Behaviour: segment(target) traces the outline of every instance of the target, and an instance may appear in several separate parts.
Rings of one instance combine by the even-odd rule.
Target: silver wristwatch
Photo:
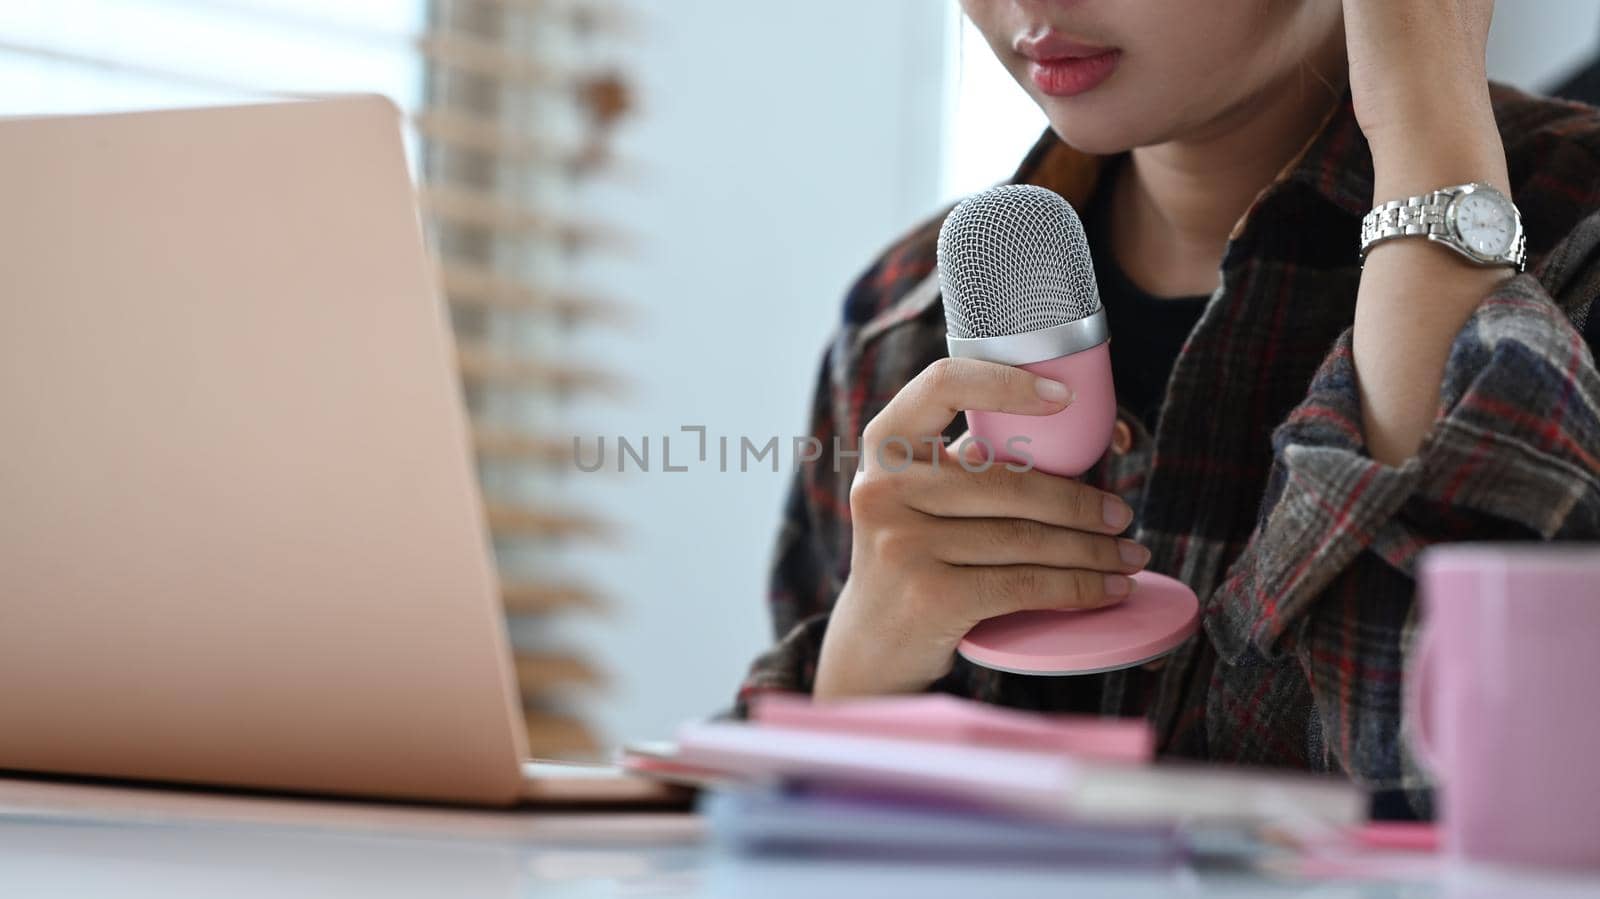
[[[1525,237],[1518,209],[1505,194],[1488,184],[1470,183],[1441,189],[1430,193],[1387,202],[1374,208],[1363,217],[1361,233],[1361,257],[1363,261],[1371,247],[1388,239],[1416,236],[1443,244],[1476,264],[1487,266],[1510,265],[1521,271],[1525,264]]]

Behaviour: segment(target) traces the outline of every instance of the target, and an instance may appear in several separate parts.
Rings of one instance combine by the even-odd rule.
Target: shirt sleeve
[[[1370,790],[1401,790],[1425,813],[1427,778],[1410,755],[1401,732],[1401,684],[1415,619],[1414,584],[1416,556],[1430,544],[1463,540],[1600,541],[1600,384],[1593,353],[1581,334],[1591,301],[1600,293],[1600,218],[1588,218],[1533,271],[1506,279],[1484,298],[1452,342],[1435,418],[1417,454],[1396,468],[1371,459],[1364,441],[1350,329],[1345,329],[1315,375],[1306,398],[1273,433],[1273,463],[1253,536],[1206,605],[1206,627],[1224,660],[1233,664],[1254,653],[1270,659],[1292,651],[1308,676],[1331,761]]]

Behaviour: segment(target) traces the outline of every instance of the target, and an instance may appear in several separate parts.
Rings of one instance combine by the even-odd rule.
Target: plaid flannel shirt
[[[1030,677],[983,670],[962,661],[933,688],[1018,708],[1148,716],[1163,754],[1345,773],[1361,785],[1428,815],[1431,795],[1401,736],[1401,680],[1416,616],[1413,575],[1418,551],[1435,542],[1468,540],[1600,541],[1600,383],[1592,349],[1600,322],[1583,334],[1589,304],[1600,289],[1600,110],[1490,85],[1526,235],[1530,267],[1485,295],[1451,346],[1436,417],[1417,455],[1396,468],[1374,461],[1365,450],[1350,338],[1360,273],[1357,249],[1360,217],[1373,205],[1373,163],[1347,92],[1313,137],[1252,203],[1227,242],[1219,285],[1177,358],[1153,435],[1128,409],[1118,411],[1134,437],[1127,451],[1109,451],[1082,479],[1126,498],[1136,513],[1129,535],[1153,551],[1148,568],[1184,580],[1201,598],[1203,628],[1161,667],[1066,678]],[[934,277],[939,217],[915,229],[881,256],[852,288],[817,382],[810,432],[823,445],[857,449],[864,426],[915,374],[946,353],[943,309]],[[851,566],[850,465],[837,472],[826,454],[796,473],[779,536],[768,602],[778,642],[755,662],[738,696],[736,715],[756,690],[810,691],[829,613]],[[1019,167],[1014,180],[1051,187],[1081,209],[1104,160],[1074,150],[1047,131]]]

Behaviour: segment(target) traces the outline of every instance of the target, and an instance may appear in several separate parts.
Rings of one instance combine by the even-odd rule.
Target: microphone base
[[[958,646],[957,654],[978,666],[1011,673],[1038,676],[1070,676],[1102,673],[1143,665],[1175,650],[1199,630],[1199,609],[1196,593],[1177,579],[1146,571],[1133,574],[1134,588],[1121,603],[1097,609],[1062,611],[1026,611],[989,619],[976,626]]]

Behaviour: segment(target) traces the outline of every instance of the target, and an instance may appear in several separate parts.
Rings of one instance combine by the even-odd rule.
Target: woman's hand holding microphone
[[[1015,470],[981,452],[961,458],[941,442],[942,433],[960,410],[988,410],[1040,416],[1058,412],[1071,402],[1068,387],[1013,366],[951,357],[935,362],[905,386],[864,429],[861,468],[849,494],[853,531],[851,572],[831,614],[813,692],[819,698],[921,691],[950,670],[957,645],[971,628],[984,619],[1023,610],[1092,608],[1119,602],[1133,587],[1129,577],[1149,560],[1148,549],[1118,536],[1129,524],[1133,513],[1120,498],[1073,480],[1034,470]]]

